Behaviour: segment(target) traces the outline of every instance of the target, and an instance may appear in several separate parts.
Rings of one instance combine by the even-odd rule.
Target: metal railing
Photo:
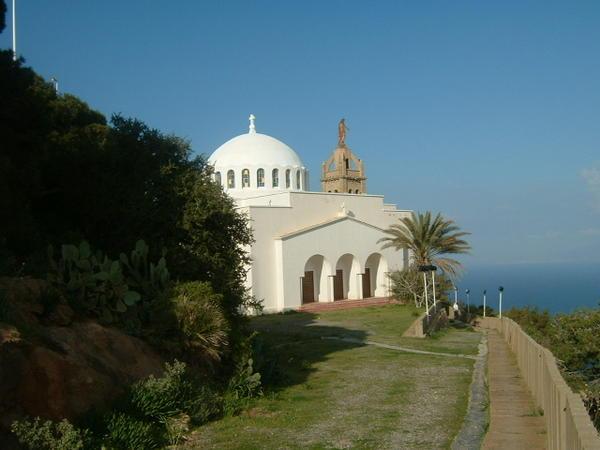
[[[533,340],[529,335],[525,333],[517,323],[507,318],[496,318],[488,317],[479,319],[479,325],[483,328],[498,330],[517,358],[518,365],[526,383],[533,396],[537,406],[543,410],[547,431],[547,449],[552,450],[591,450],[600,449],[600,438],[586,410],[579,394],[574,393],[566,383],[559,370],[556,360],[550,351]]]

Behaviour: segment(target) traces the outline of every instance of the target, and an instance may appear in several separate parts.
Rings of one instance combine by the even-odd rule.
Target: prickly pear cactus
[[[91,313],[107,324],[113,322],[122,314],[144,301],[149,301],[166,288],[169,281],[169,273],[163,256],[156,265],[148,262],[149,247],[141,240],[136,243],[129,259],[125,254],[121,254],[119,260],[112,260],[100,251],[93,253],[89,243],[83,241],[78,245],[62,245],[60,259],[56,260],[54,256],[54,249],[49,246],[48,253],[51,269],[48,275],[48,280],[66,291],[75,308],[85,313]]]

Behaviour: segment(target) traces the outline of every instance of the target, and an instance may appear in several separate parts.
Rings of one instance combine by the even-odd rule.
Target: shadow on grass
[[[350,329],[327,323],[319,323],[317,314],[309,313],[295,313],[291,314],[277,314],[261,316],[253,319],[251,325],[257,334],[254,341],[255,367],[261,373],[263,384],[268,391],[278,391],[290,386],[304,383],[311,374],[317,370],[315,366],[318,362],[326,361],[331,354],[363,346],[363,344],[323,339],[323,337],[349,337],[361,341],[367,341],[367,332],[362,330]]]

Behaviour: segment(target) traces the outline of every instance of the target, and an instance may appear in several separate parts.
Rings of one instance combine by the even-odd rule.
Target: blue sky
[[[350,130],[347,143],[366,163],[369,193],[383,194],[402,209],[442,211],[472,233],[473,255],[465,259],[466,264],[553,262],[600,262],[600,2],[502,1],[495,2],[305,1],[177,1],[18,1],[18,50],[32,67],[46,77],[57,76],[62,90],[79,96],[109,116],[113,112],[138,117],[154,127],[188,138],[197,152],[208,154],[227,139],[246,131],[248,114],[256,114],[258,131],[273,135],[295,148],[311,171],[312,189],[318,189],[320,165],[336,144],[338,119],[345,116]],[[10,19],[0,39],[0,47],[10,47]]]

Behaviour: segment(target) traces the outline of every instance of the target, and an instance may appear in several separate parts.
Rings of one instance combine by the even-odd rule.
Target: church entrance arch
[[[367,294],[365,287],[365,281],[367,281],[369,288],[368,297],[381,297],[388,296],[388,281],[387,277],[388,267],[387,262],[383,256],[379,253],[372,253],[367,259],[365,266],[365,275],[363,275],[363,295]],[[368,280],[364,279],[368,276]]]
[[[331,273],[331,267],[329,263],[324,257],[323,255],[318,254],[310,257],[305,264],[302,286],[302,303],[309,303],[319,301],[325,301],[329,299],[328,286],[328,280]]]
[[[350,254],[343,254],[338,260],[336,264],[336,273],[334,279],[334,300],[349,299],[353,299],[358,298],[358,281],[357,277],[360,271],[359,263],[354,255]]]

